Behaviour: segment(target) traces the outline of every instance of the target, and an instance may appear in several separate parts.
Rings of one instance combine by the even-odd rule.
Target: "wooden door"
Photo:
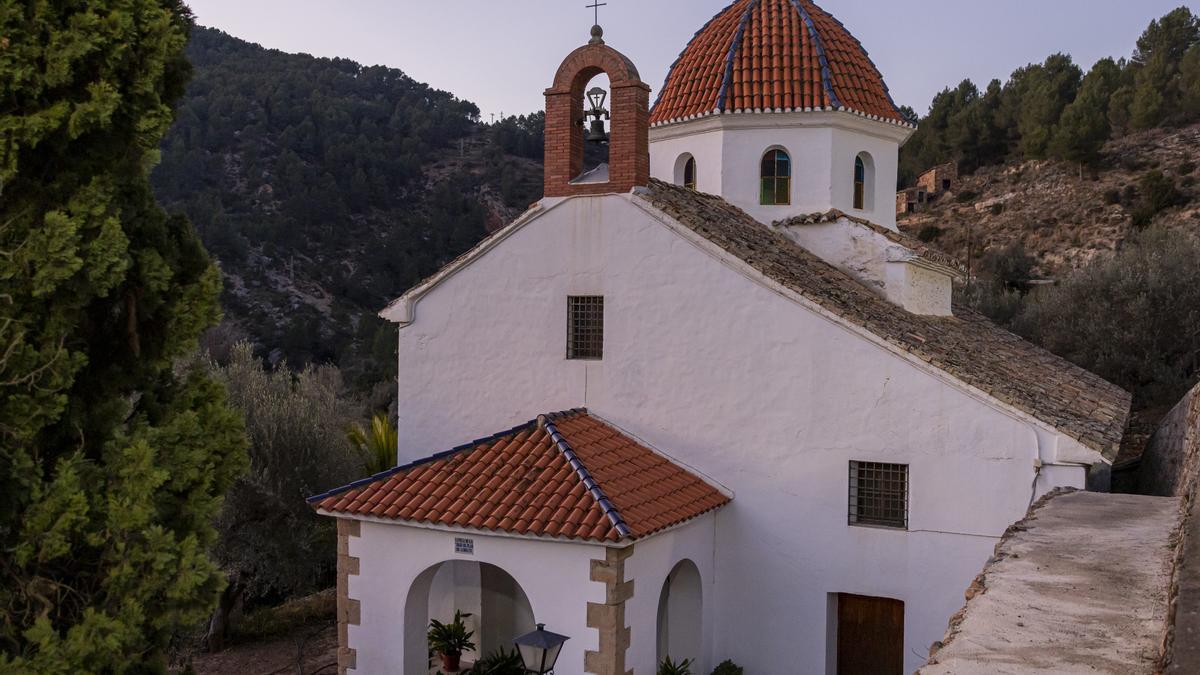
[[[840,593],[838,597],[837,670],[838,675],[904,675],[904,602],[892,599],[860,596]]]

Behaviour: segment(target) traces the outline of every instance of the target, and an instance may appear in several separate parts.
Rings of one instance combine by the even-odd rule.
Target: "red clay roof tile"
[[[716,112],[801,111],[816,109],[845,109],[895,122],[904,122],[879,72],[860,43],[836,19],[809,0],[736,0],[700,29],[672,67],[649,119],[652,124],[671,122]]]
[[[336,515],[364,515],[395,520],[439,524],[492,531],[598,541],[635,540],[728,504],[730,498],[702,479],[594,417],[581,410],[545,416],[513,430],[308,500],[315,508]],[[581,469],[571,468],[574,459]],[[590,480],[595,488],[584,486]]]

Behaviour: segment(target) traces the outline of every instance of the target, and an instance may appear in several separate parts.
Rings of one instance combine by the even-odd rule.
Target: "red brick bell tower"
[[[628,58],[605,44],[602,38],[602,30],[597,26],[592,29],[592,41],[570,54],[558,69],[553,86],[546,90],[544,192],[546,197],[556,197],[626,193],[635,187],[648,185],[650,176],[649,153],[649,86],[642,82],[635,66]],[[607,182],[572,183],[583,171],[584,129],[584,88],[592,78],[601,73],[606,74],[610,80],[611,122],[609,149],[609,174]]]

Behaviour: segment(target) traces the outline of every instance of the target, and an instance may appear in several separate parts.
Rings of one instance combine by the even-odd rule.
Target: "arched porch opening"
[[[685,559],[675,565],[664,581],[659,601],[657,627],[657,658],[659,662],[668,655],[675,663],[690,658],[697,664],[701,659],[702,637],[702,586],[700,572],[693,561]]]
[[[456,610],[472,614],[465,621],[469,630],[474,631],[475,651],[463,653],[463,662],[470,663],[501,648],[512,651],[514,639],[534,629],[534,614],[526,593],[512,576],[498,566],[466,560],[451,560],[432,566],[416,577],[409,590],[405,607],[404,632],[404,673],[427,673],[430,666],[426,634],[431,619],[447,622],[452,620]]]

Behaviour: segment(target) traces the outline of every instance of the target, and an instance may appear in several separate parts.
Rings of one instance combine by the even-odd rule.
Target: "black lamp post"
[[[563,645],[569,638],[565,636],[546,631],[543,624],[538,623],[535,631],[515,639],[515,644],[520,654],[526,672],[535,675],[549,675],[553,673],[553,669]]]

